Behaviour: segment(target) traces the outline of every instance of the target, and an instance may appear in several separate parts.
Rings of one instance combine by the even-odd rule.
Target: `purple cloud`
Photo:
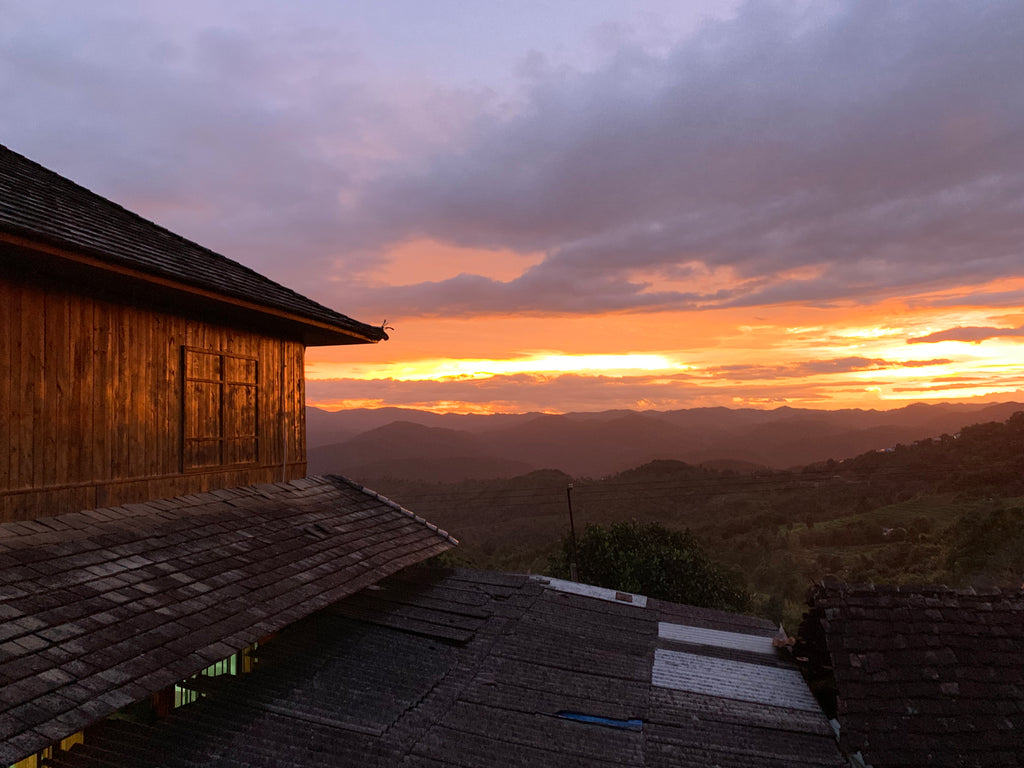
[[[936,332],[920,337],[911,338],[907,339],[907,344],[928,343],[935,343],[945,341],[958,341],[979,344],[983,341],[993,338],[1001,338],[1024,337],[1024,326],[1013,328],[1005,328],[974,326],[958,326],[953,328]]]
[[[378,239],[397,232],[475,247],[545,251],[547,258],[518,281],[483,280],[459,302],[463,312],[487,312],[498,296],[502,307],[568,311],[560,294],[535,290],[538,285],[598,286],[582,310],[748,306],[786,302],[817,304],[863,300],[1021,273],[1024,230],[1024,172],[1014,160],[1024,149],[1024,98],[1004,74],[1019,66],[1019,32],[1024,31],[1024,6],[988,3],[981,11],[950,3],[925,6],[838,2],[799,8],[747,5],[734,21],[711,26],[664,57],[623,49],[604,69],[589,73],[552,72],[537,77],[524,108],[509,116],[484,116],[464,147],[394,167],[365,187],[360,203],[364,220]],[[701,293],[669,291],[627,278],[635,269],[668,274],[687,262],[734,271],[729,288]],[[415,314],[441,304],[443,284],[429,283],[371,294]]]
[[[708,372],[735,380],[758,379],[798,379],[810,376],[847,373],[857,371],[886,370],[892,369],[925,367],[952,363],[951,359],[936,359],[916,361],[891,361],[880,358],[847,357],[830,359],[805,361],[792,364],[775,366],[736,364],[713,368]]]
[[[1024,5],[1008,0],[981,3],[832,1],[807,4],[744,3],[729,20],[710,22],[665,45],[646,47],[630,34],[605,35],[603,56],[590,65],[550,64],[542,51],[523,50],[518,71],[472,85],[422,74],[410,52],[429,39],[389,27],[409,45],[386,47],[363,35],[389,26],[319,4],[284,11],[269,3],[245,17],[229,11],[173,13],[154,3],[135,13],[99,0],[77,16],[58,3],[40,0],[9,9],[0,33],[0,134],[9,145],[180,232],[344,310],[366,316],[558,313],[735,307],[785,303],[832,305],[970,284],[1021,274],[1024,219],[1024,91],[1009,73],[1020,71]],[[374,287],[372,272],[391,246],[420,238],[458,246],[545,254],[543,261],[512,281],[467,275],[397,287]],[[453,28],[416,9],[414,17],[449,50]],[[718,276],[686,288],[688,272]]]

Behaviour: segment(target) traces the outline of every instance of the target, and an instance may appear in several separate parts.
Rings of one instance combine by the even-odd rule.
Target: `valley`
[[[424,424],[372,430],[363,444],[403,430],[430,438],[406,444],[406,452],[377,443],[378,450],[392,450],[390,466],[366,464],[382,474],[352,477],[450,530],[462,543],[452,558],[455,563],[501,570],[547,572],[568,530],[567,488],[571,482],[576,527],[635,519],[693,531],[708,554],[742,578],[753,596],[754,611],[783,623],[791,633],[802,614],[804,593],[811,584],[827,577],[856,582],[1014,584],[1024,574],[1024,417],[1022,405],[1009,403],[965,413],[932,406],[914,406],[909,413],[894,413],[890,424],[825,412],[816,424],[808,413],[745,422],[751,434],[781,441],[784,430],[802,424],[802,435],[829,430],[855,444],[851,436],[916,434],[939,425],[943,431],[843,458],[828,456],[788,470],[737,458],[699,465],[677,459],[657,459],[595,478],[558,469],[531,470],[508,477],[429,477],[431,468],[456,467],[460,471],[485,471],[487,440],[512,428],[541,440],[549,419],[533,419],[493,431],[457,430]],[[628,415],[580,418],[572,434],[586,434],[597,425],[637,423]],[[564,443],[538,448],[534,455],[550,457],[570,447]],[[722,445],[738,438],[709,430],[705,440]],[[642,417],[662,425],[652,441],[656,446],[670,420]],[[680,414],[674,418],[695,423],[703,414]],[[579,454],[592,460],[601,453],[593,446]],[[431,448],[438,452],[426,462],[416,453]],[[724,419],[738,425],[746,415],[731,413]],[[746,456],[761,457],[765,449],[751,447]],[[443,456],[444,450],[463,453],[463,459]]]

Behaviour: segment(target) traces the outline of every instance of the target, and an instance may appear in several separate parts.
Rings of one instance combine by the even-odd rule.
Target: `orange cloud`
[[[309,403],[329,407],[363,399],[430,409],[472,412],[541,410],[557,412],[619,408],[680,408],[701,406],[772,407],[785,403],[813,407],[898,407],[914,401],[1001,395],[1012,397],[1024,381],[1024,361],[1002,344],[943,351],[944,355],[918,354],[906,341],[937,325],[955,324],[955,318],[992,317],[991,310],[928,309],[893,300],[868,306],[829,309],[792,306],[690,313],[611,314],[569,318],[415,319],[399,322],[390,342],[368,349],[309,350]],[[936,346],[921,346],[921,351],[935,352]]]

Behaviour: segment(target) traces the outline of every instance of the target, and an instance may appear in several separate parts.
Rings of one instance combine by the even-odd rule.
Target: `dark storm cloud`
[[[544,251],[547,259],[522,278],[508,282],[462,278],[379,294],[409,312],[429,313],[462,288],[460,311],[590,311],[621,308],[742,306],[783,302],[822,303],[879,296],[1021,273],[1024,234],[1024,93],[1013,73],[1024,73],[1024,4],[898,3],[852,1],[799,5],[749,4],[734,21],[710,26],[663,58],[624,48],[602,70],[584,74],[560,71],[538,74],[525,104],[512,117],[482,119],[463,148],[393,168],[364,189],[360,207],[369,236],[424,236],[465,246]],[[658,290],[655,277],[692,264],[729,270],[727,286],[698,293]],[[630,277],[637,270],[654,277],[653,285]],[[579,293],[544,289],[576,284]]]
[[[972,327],[957,326],[953,328],[936,332],[920,337],[911,338],[907,339],[907,344],[926,343],[935,343],[945,341],[954,341],[980,343],[988,339],[997,338],[1024,337],[1024,326],[1013,328],[981,327],[976,326]]]

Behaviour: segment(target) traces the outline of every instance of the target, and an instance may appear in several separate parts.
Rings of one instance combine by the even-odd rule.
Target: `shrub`
[[[643,523],[635,521],[614,523],[609,526],[589,525],[578,539],[579,577],[581,581],[594,585],[690,605],[741,611],[749,608],[750,598],[741,579],[710,560],[690,531],[675,531],[655,523]],[[552,575],[564,578],[568,576],[572,550],[571,539],[567,536],[563,539],[561,552],[551,562]]]

